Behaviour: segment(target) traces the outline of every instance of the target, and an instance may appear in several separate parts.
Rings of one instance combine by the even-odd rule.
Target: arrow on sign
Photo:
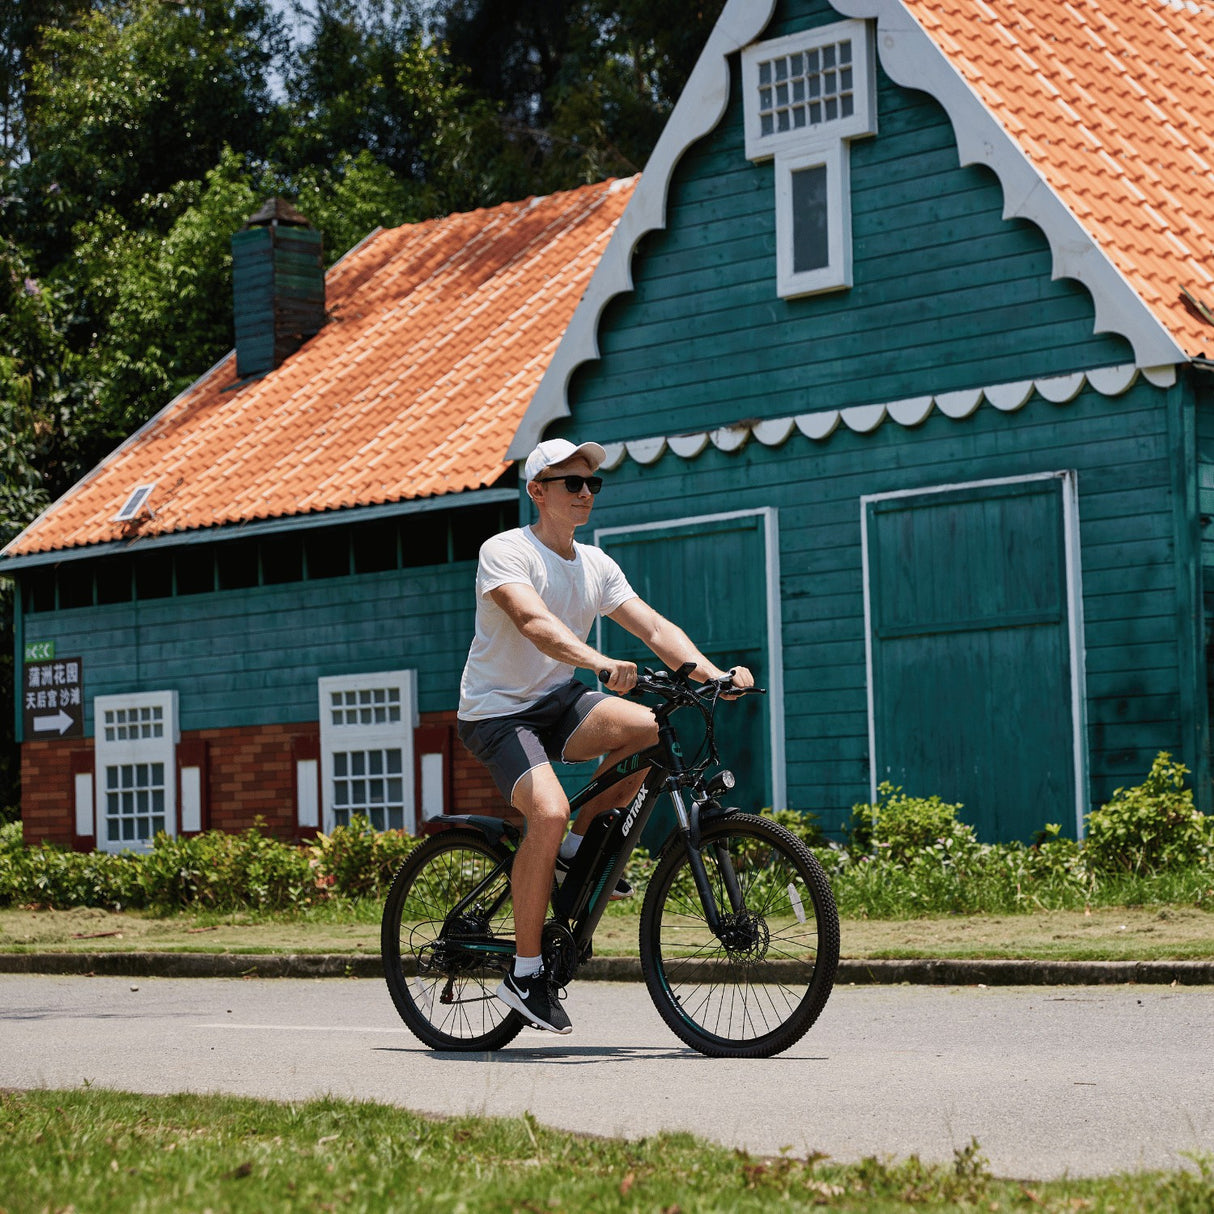
[[[74,718],[69,715],[61,709],[55,716],[34,716],[33,721],[34,732],[46,732],[57,731],[62,735],[74,723]]]

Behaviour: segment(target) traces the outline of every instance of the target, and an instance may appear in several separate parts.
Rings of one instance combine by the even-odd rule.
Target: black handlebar
[[[636,684],[628,695],[654,694],[668,701],[698,702],[710,695],[713,700],[720,696],[737,697],[748,694],[766,694],[766,689],[755,686],[735,687],[732,682],[732,674],[706,680],[698,686],[689,679],[690,672],[695,669],[695,663],[687,663],[676,672],[661,670],[655,671],[645,668],[639,671]],[[599,680],[605,683],[609,681],[610,671],[599,671]]]

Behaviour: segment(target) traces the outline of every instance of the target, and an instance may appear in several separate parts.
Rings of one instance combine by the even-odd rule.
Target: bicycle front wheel
[[[388,990],[405,1024],[425,1044],[439,1050],[477,1051],[499,1049],[513,1039],[523,1027],[523,1019],[495,997],[495,989],[512,961],[514,949],[509,877],[510,851],[496,848],[476,831],[454,829],[433,836],[411,853],[394,879],[385,904],[381,930],[381,951]]]
[[[704,828],[701,851],[721,923],[717,933],[710,928],[682,845],[669,848],[651,878],[641,915],[639,948],[642,969],[652,1000],[668,1026],[683,1041],[705,1055],[725,1057],[768,1057],[788,1049],[807,1032],[821,1012],[831,992],[839,954],[839,919],[826,874],[807,847],[783,827],[753,815],[737,813]]]

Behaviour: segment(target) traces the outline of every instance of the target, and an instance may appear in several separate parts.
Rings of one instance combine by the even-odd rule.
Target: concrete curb
[[[1214,985],[1214,961],[1111,961],[1063,962],[1020,960],[844,960],[840,961],[835,984],[888,984],[1009,986],[1143,984]],[[152,977],[367,978],[383,979],[379,955],[341,954],[223,954],[152,952],[54,953],[0,953],[0,973]],[[633,957],[593,958],[577,972],[580,980],[642,981],[639,959]]]

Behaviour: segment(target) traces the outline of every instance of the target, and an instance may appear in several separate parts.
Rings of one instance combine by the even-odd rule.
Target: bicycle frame
[[[571,814],[643,769],[645,777],[628,806],[604,812],[616,814],[603,845],[603,858],[569,900],[571,915],[562,915],[555,905],[553,922],[569,933],[579,962],[590,957],[592,939],[610,900],[608,893],[619,880],[663,792],[670,798],[678,822],[663,845],[664,849],[677,834],[687,849],[689,865],[709,928],[719,935],[721,917],[699,847],[699,814],[707,799],[695,773],[685,767],[677,737],[669,719],[677,705],[668,702],[654,709],[659,737],[656,745],[627,757],[593,779],[570,799]],[[742,906],[742,895],[727,851],[717,848],[718,865],[733,912]],[[447,922],[454,922],[511,864],[511,855],[452,910]],[[473,952],[512,956],[514,949],[513,939],[463,944]],[[504,892],[488,910],[496,914],[507,896]],[[689,812],[681,790],[691,787],[692,805]]]

